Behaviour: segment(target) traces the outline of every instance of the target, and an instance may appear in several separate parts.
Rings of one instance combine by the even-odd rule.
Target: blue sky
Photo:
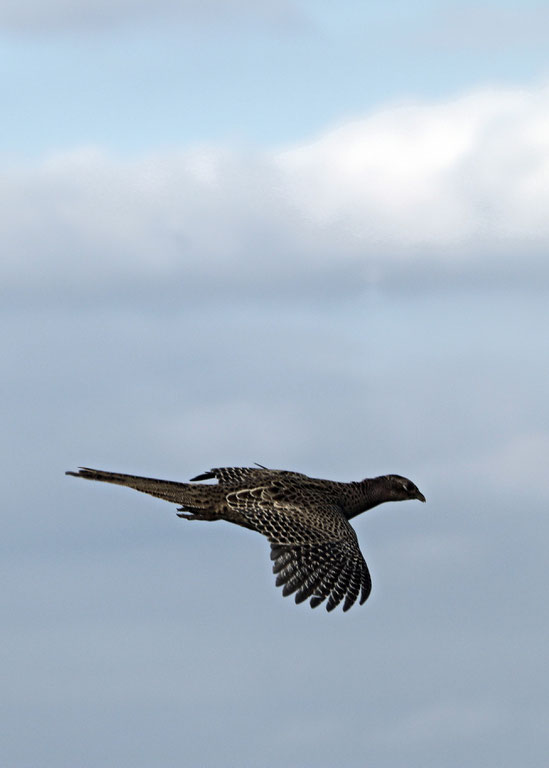
[[[201,14],[198,4],[117,2],[109,4],[87,0],[76,3],[20,3],[3,12],[2,70],[6,73],[3,89],[5,108],[2,148],[25,154],[90,143],[128,154],[162,146],[212,142],[274,146],[300,138],[395,99],[438,98],[481,84],[503,83],[519,85],[547,77],[546,28],[549,13],[543,4],[529,3],[362,3],[250,3],[210,2]]]
[[[548,751],[547,583],[549,411],[547,404],[549,239],[549,11],[540,3],[329,2],[22,0],[0,9],[3,116],[0,187],[2,355],[3,549],[2,729],[0,763],[15,768],[145,768],[250,766],[459,768],[470,764],[496,768],[545,768]],[[180,522],[168,504],[116,487],[94,485],[63,476],[80,465],[185,480],[212,466],[245,465],[253,462],[343,480],[400,472],[415,481],[429,502],[385,505],[355,520],[358,538],[373,575],[373,595],[346,615],[295,605],[274,587],[266,541],[234,525]]]

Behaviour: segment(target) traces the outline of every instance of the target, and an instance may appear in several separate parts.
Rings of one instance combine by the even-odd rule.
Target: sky
[[[332,2],[305,0],[17,0],[0,6],[2,121],[0,136],[0,279],[3,490],[0,764],[14,768],[331,767],[545,768],[548,751],[549,683],[547,583],[549,412],[547,400],[549,295],[549,9],[538,2]],[[413,479],[428,501],[383,505],[353,520],[373,581],[372,596],[346,614],[299,606],[275,588],[266,540],[236,525],[181,522],[167,503],[124,489],[65,477],[80,465],[184,481],[209,468],[255,463],[345,481],[395,472]]]

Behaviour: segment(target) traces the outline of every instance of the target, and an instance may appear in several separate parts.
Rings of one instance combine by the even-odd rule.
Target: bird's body
[[[348,483],[312,478],[296,472],[255,467],[251,468],[217,468],[197,476],[189,484],[84,468],[67,474],[87,479],[123,485],[179,505],[179,517],[193,520],[225,520],[259,532],[267,537],[271,545],[271,557],[274,561],[273,571],[277,574],[277,586],[283,586],[283,595],[296,593],[296,603],[309,599],[312,608],[327,600],[326,609],[331,610],[344,600],[343,610],[348,610],[359,596],[362,604],[367,598],[371,589],[370,574],[360,550],[354,530],[348,521],[355,516],[384,502],[411,499],[426,500],[412,482],[399,475],[389,475]],[[217,484],[194,485],[196,481],[217,479]]]

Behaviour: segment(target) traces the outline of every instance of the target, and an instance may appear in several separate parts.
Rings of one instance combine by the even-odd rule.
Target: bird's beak
[[[426,502],[425,496],[419,491],[416,497],[416,499],[420,500],[422,502]]]

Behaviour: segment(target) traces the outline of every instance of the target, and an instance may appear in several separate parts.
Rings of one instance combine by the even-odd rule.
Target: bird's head
[[[415,499],[425,502],[426,500],[424,495],[422,494],[414,483],[405,477],[398,475],[387,475],[386,478],[388,485],[388,490],[391,500],[395,501]]]

